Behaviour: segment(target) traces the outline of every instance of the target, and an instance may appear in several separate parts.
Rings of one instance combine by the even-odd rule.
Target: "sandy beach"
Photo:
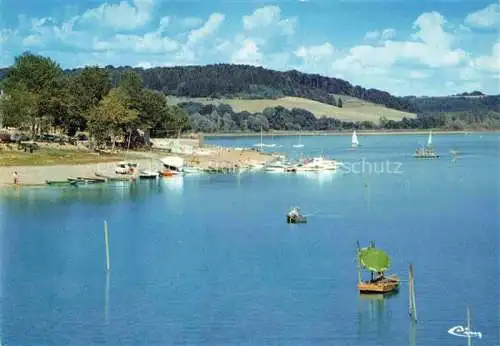
[[[159,159],[170,155],[183,157],[186,164],[204,169],[212,167],[216,168],[240,166],[244,166],[251,163],[261,163],[271,160],[273,156],[251,151],[236,150],[227,148],[218,148],[204,148],[201,155],[186,155],[172,154],[165,152],[129,152],[127,156],[129,160],[138,164],[138,169],[148,169],[159,170],[163,167]],[[114,169],[118,161],[84,164],[70,164],[22,166],[0,166],[0,187],[13,186],[13,172],[18,172],[21,185],[45,185],[47,180],[65,180],[69,177],[95,177],[95,173],[97,172],[107,175],[115,175]]]

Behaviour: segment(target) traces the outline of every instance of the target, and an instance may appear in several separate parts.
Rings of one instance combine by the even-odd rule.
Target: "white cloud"
[[[234,53],[231,58],[231,62],[235,64],[260,65],[261,64],[262,56],[257,45],[254,41],[250,40],[246,40],[242,42],[241,48]]]
[[[244,16],[242,20],[244,30],[250,32],[271,32],[290,36],[294,34],[297,19],[293,17],[281,19],[281,9],[277,6],[266,6],[255,10],[251,15]]]
[[[392,28],[388,28],[381,31],[376,30],[376,31],[367,32],[365,36],[365,40],[377,40],[379,39],[384,41],[393,39],[396,35],[396,30]]]
[[[452,49],[453,36],[444,30],[445,19],[438,12],[431,12],[429,13],[424,13],[417,18],[413,25],[418,31],[412,36],[415,41],[386,41],[380,46],[366,45],[356,46],[350,49],[347,55],[333,62],[332,67],[333,71],[347,74],[351,73],[357,75],[367,68],[371,68],[373,73],[381,74],[382,70],[390,68],[397,63],[414,64],[419,64],[434,68],[458,66],[467,59],[467,53],[460,49]],[[373,33],[370,37],[376,37]]]
[[[180,19],[180,25],[186,28],[192,28],[197,27],[203,24],[203,19],[196,17],[188,17]]]
[[[475,12],[469,14],[465,19],[465,23],[473,27],[483,28],[487,28],[498,27],[500,24],[500,2],[490,4],[485,8]]]
[[[195,44],[206,37],[214,33],[218,28],[225,18],[224,14],[218,13],[212,13],[209,17],[207,21],[202,27],[193,30],[189,33],[187,45],[191,45]]]
[[[321,70],[326,64],[332,60],[336,51],[334,47],[328,41],[320,45],[310,46],[300,46],[294,53],[295,56],[300,59],[303,63],[302,68],[312,71],[317,72],[321,72]]]
[[[492,47],[492,56],[482,56],[475,59],[474,64],[477,69],[481,71],[489,73],[500,74],[500,42],[498,42]]]
[[[425,79],[430,77],[431,73],[427,72],[425,72],[417,70],[413,70],[408,73],[408,77],[412,79]]]
[[[107,26],[119,30],[130,30],[141,27],[147,23],[151,18],[153,7],[153,0],[133,0],[132,4],[127,1],[122,1],[118,4],[111,4],[105,3],[96,8],[89,9],[82,14],[78,20],[82,23]]]
[[[115,51],[133,52],[145,54],[145,53],[156,54],[172,52],[179,48],[179,43],[167,37],[161,36],[158,31],[145,34],[146,35],[124,35],[120,34],[116,35],[110,40],[95,40],[93,46],[96,51],[106,51],[110,50]]]

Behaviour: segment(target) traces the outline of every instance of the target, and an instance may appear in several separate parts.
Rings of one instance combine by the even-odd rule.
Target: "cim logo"
[[[465,327],[458,325],[460,326],[455,326],[449,329],[448,332],[451,335],[470,338],[476,337],[480,339],[482,338],[482,333],[480,332],[475,332],[471,330],[467,327]]]

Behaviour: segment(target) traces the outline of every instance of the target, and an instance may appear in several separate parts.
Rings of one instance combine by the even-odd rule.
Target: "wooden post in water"
[[[109,272],[110,270],[110,265],[109,246],[109,238],[107,221],[104,221],[104,228],[105,246],[106,264],[106,271]]]
[[[411,263],[409,266],[409,283],[408,281],[409,289],[409,314],[412,318],[414,322],[417,322],[417,315],[415,298],[414,277],[413,267]]]
[[[471,306],[467,305],[467,331],[471,331],[471,320],[470,307]],[[468,339],[468,346],[471,346],[472,344],[471,337],[469,334]]]

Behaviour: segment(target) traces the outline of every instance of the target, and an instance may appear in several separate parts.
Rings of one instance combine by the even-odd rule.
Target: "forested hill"
[[[280,72],[259,67],[244,65],[222,64],[195,66],[158,67],[146,69],[133,68],[144,80],[144,86],[151,89],[162,91],[170,96],[228,98],[236,97],[254,99],[274,99],[286,96],[292,96],[301,97],[329,104],[336,104],[333,94],[337,94],[355,97],[394,109],[415,113],[417,111],[413,104],[402,98],[396,97],[386,92],[374,89],[366,89],[359,86],[354,86],[348,82],[340,79],[321,76],[317,74],[308,74],[295,71]],[[122,72],[132,67],[120,67],[106,66],[106,70],[112,75],[115,82],[119,79]],[[69,72],[77,72],[73,70]]]
[[[148,69],[127,67],[114,67],[109,65],[105,67],[116,85],[125,70],[133,70],[141,76],[145,87],[155,90],[161,91],[170,96],[228,98],[265,99],[274,99],[286,96],[295,96],[335,105],[336,100],[333,94],[350,96],[398,110],[416,113],[422,116],[444,113],[467,112],[482,113],[491,112],[500,113],[500,95],[487,96],[478,91],[445,97],[397,97],[383,91],[355,86],[344,80],[321,76],[317,74],[308,74],[295,71],[280,72],[259,67],[244,65],[222,64],[195,66],[157,67]],[[0,80],[6,73],[8,69],[0,69]],[[81,69],[65,70],[71,74],[78,73]]]

